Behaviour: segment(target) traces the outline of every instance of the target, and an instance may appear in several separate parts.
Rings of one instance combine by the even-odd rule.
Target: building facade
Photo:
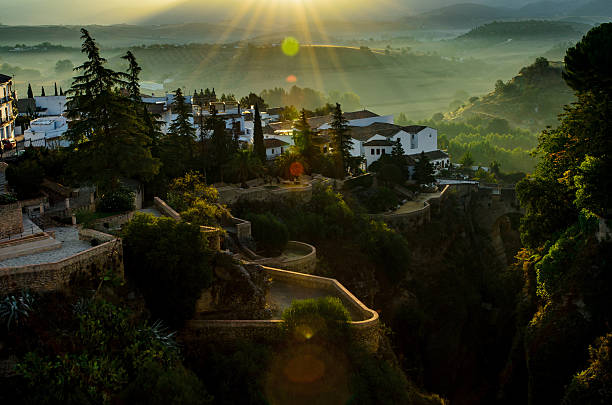
[[[0,142],[7,140],[14,140],[14,125],[15,117],[13,111],[13,103],[15,96],[13,88],[13,84],[12,77],[0,74]]]

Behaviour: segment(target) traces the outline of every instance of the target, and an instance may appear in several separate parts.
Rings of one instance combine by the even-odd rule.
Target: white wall
[[[31,141],[33,142],[42,141],[62,136],[67,131],[68,127],[66,118],[62,116],[55,117],[45,117],[34,120],[30,123],[30,127],[24,133],[24,140],[26,144]],[[67,146],[68,142],[62,142],[62,146]]]
[[[285,145],[286,146],[282,146],[273,148],[267,148],[266,151],[266,156],[268,160],[274,159],[282,154],[286,151],[288,150],[289,146]]]
[[[402,146],[404,149],[405,154],[410,155],[425,152],[429,152],[437,150],[437,130],[432,128],[427,127],[417,134],[408,134],[404,131],[393,137],[394,141],[399,136],[401,140]]]
[[[391,154],[393,146],[365,146],[364,148],[365,152],[366,168],[370,166],[374,162],[380,159],[383,154]],[[374,152],[374,154],[371,153]]]
[[[35,97],[36,106],[48,110],[45,112],[41,112],[40,115],[43,116],[57,116],[63,114],[66,110],[66,96],[44,96],[46,97],[39,96]]]

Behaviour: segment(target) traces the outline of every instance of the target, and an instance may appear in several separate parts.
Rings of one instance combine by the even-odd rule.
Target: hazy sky
[[[163,17],[165,11],[185,2],[191,7],[197,7],[201,3],[203,9],[210,9],[211,20],[216,15],[224,15],[240,8],[247,0],[105,0],[101,1],[83,0],[0,0],[0,23],[9,25],[32,24],[54,25],[59,24],[107,24],[132,23],[146,20],[151,16]],[[352,10],[358,8],[362,10],[371,9],[373,13],[386,13],[397,16],[399,12],[409,14],[420,10],[458,3],[470,2],[498,6],[517,7],[534,0],[254,0],[261,8],[272,7],[295,7],[302,4],[321,9],[323,15],[326,7],[335,7],[346,2],[347,9]]]

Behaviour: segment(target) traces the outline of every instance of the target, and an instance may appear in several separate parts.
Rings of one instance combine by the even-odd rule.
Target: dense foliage
[[[120,188],[106,192],[100,198],[97,204],[97,209],[102,212],[112,213],[113,212],[125,212],[134,210],[135,204],[135,194],[129,189],[121,186]]]
[[[172,326],[179,326],[193,315],[195,303],[201,295],[201,290],[210,285],[212,279],[211,256],[199,226],[178,222],[169,218],[156,218],[148,214],[136,214],[134,218],[123,230],[125,275],[142,293],[149,309],[154,317],[162,319]]]
[[[252,214],[247,216],[246,219],[251,221],[252,231],[252,235],[257,243],[257,247],[264,252],[266,256],[276,256],[280,254],[286,246],[289,239],[289,233],[286,225],[269,212],[261,214]]]

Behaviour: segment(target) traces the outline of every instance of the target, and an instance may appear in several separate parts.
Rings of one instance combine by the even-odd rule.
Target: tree
[[[401,165],[404,161],[404,158],[405,152],[401,143],[401,141],[399,137],[395,142],[394,146],[393,146],[391,155],[394,161]]]
[[[178,115],[172,122],[167,133],[174,136],[195,139],[196,132],[194,127],[190,120],[193,116],[190,108],[186,101],[181,89],[179,87],[175,92],[174,101],[172,105],[172,113]]]
[[[422,151],[415,166],[415,170],[414,177],[416,181],[420,184],[429,184],[435,181],[434,173],[434,169],[432,165],[427,157]]]
[[[297,153],[304,157],[311,165],[319,151],[319,149],[314,144],[312,131],[306,116],[306,111],[302,109],[299,119],[295,125],[295,129],[293,135],[294,142]]]
[[[255,156],[259,158],[262,163],[266,163],[266,148],[265,150],[263,131],[261,121],[261,117],[258,104],[255,104],[254,128],[253,143],[253,148]]]
[[[87,60],[75,69],[81,73],[75,77],[68,98],[68,117],[71,121],[65,136],[71,142],[76,158],[74,163],[81,178],[95,182],[103,191],[119,188],[121,177],[147,180],[159,171],[159,162],[150,154],[151,139],[147,136],[140,112],[135,107],[131,100],[120,93],[118,89],[126,86],[122,78],[125,74],[113,71],[105,66],[106,60],[101,57],[98,46],[87,30],[82,29],[82,52],[87,55]]]
[[[611,98],[612,94],[612,75],[609,68],[612,63],[612,55],[607,51],[612,45],[612,23],[604,23],[590,30],[582,40],[568,50],[565,59],[565,69],[563,73],[563,77],[569,86],[578,93],[585,93],[592,92],[598,94],[604,94]]]
[[[233,173],[241,184],[242,187],[246,188],[246,181],[260,174],[263,170],[263,166],[261,161],[252,151],[244,149],[246,150],[240,150],[235,153],[229,165]]]
[[[211,149],[210,150],[210,162],[212,171],[217,173],[217,177],[222,183],[224,179],[224,169],[229,162],[237,148],[237,145],[231,135],[226,130],[226,125],[224,120],[218,116],[216,109],[213,106],[211,115],[207,118],[205,126],[208,131],[212,133],[210,140]]]
[[[470,169],[474,164],[474,160],[470,151],[469,150],[464,153],[464,154],[459,161],[459,164],[461,164],[462,168],[466,169]]]
[[[6,179],[9,185],[16,193],[20,199],[28,199],[40,195],[40,186],[43,181],[45,173],[43,167],[40,166],[37,160],[33,159],[26,159],[18,163],[9,165],[6,170]]]
[[[333,150],[336,162],[337,172],[337,177],[344,177],[348,170],[349,160],[351,155],[350,151],[352,147],[352,142],[348,122],[343,114],[340,104],[336,103],[336,107],[332,116],[331,129]]]
[[[28,99],[33,99],[34,97],[32,89],[30,83],[28,83],[27,95]]]
[[[263,109],[267,109],[268,105],[265,102],[263,98],[254,93],[249,93],[249,95],[241,98],[240,102],[240,106],[247,109],[252,107],[253,106],[257,106],[260,110]]]
[[[132,52],[128,50],[126,55],[122,56],[122,59],[126,60],[129,64],[125,78],[127,81],[127,90],[130,98],[135,102],[140,102],[141,100],[139,78],[140,73],[142,69],[138,64]]]
[[[210,285],[212,279],[211,256],[205,239],[198,225],[178,222],[169,218],[157,218],[149,214],[137,213],[133,220],[127,224],[123,232],[125,275],[142,293],[147,305],[153,316],[162,319],[173,327],[179,327],[186,320],[193,316],[195,305],[201,294],[203,289]]]
[[[253,236],[257,244],[258,249],[262,250],[266,256],[276,256],[281,254],[288,242],[289,238],[289,234],[287,226],[276,217],[269,212],[261,214],[251,214],[246,217],[252,224],[252,228]]]
[[[60,96],[63,96],[64,94],[62,87],[60,85]]]
[[[58,92],[57,84],[55,81],[54,86],[54,96],[58,96],[59,95]]]
[[[405,113],[401,112],[395,119],[395,124],[402,126],[405,126],[409,124],[409,121],[406,116]]]
[[[44,86],[41,86],[41,97],[45,97],[46,95],[45,96],[45,91]]]

